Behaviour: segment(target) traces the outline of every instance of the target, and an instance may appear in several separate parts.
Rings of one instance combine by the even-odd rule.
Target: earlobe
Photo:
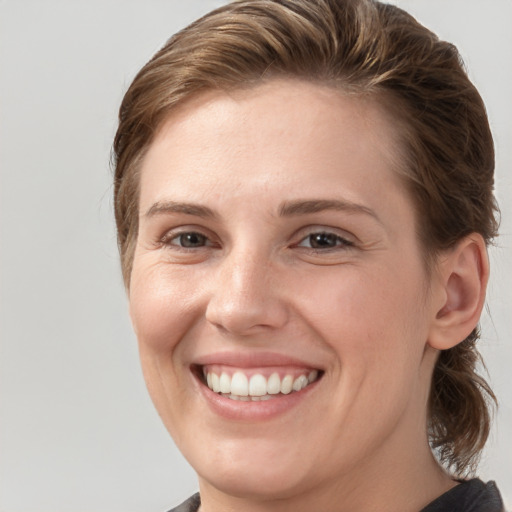
[[[460,241],[455,247],[441,256],[438,265],[439,280],[436,284],[439,288],[437,295],[442,298],[436,306],[437,311],[432,321],[428,342],[430,346],[439,350],[445,350],[453,347],[466,338],[477,325],[484,305],[486,288],[489,274],[489,264],[485,242],[480,234],[473,233]]]

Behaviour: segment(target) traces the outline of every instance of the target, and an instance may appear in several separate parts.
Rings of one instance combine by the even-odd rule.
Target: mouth
[[[212,365],[196,366],[193,370],[200,381],[214,393],[230,400],[246,402],[258,402],[279,399],[302,391],[321,379],[324,371],[313,368],[287,367],[239,368],[230,366],[211,364]]]

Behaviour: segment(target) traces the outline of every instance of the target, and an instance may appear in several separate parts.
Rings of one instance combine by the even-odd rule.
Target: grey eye
[[[185,248],[193,248],[202,247],[206,245],[208,240],[206,236],[196,232],[186,232],[188,233],[183,233],[174,238],[175,244]]]

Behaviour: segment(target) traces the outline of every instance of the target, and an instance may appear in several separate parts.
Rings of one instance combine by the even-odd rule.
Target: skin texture
[[[416,234],[412,202],[395,172],[397,143],[392,122],[375,102],[304,82],[275,80],[248,90],[204,93],[181,106],[160,129],[144,161],[141,174],[140,227],[130,285],[130,312],[138,339],[143,370],[151,397],[173,439],[199,475],[203,511],[316,510],[418,510],[454,484],[434,461],[427,443],[426,414],[430,377],[439,349],[457,343],[478,319],[486,277],[485,248],[476,236],[444,256],[434,276],[426,275]],[[199,360],[220,353],[241,354],[249,360],[264,353],[268,357],[291,356],[324,373],[321,379],[293,405],[263,419],[243,416],[226,418],[213,409],[191,369]],[[283,213],[283,202],[338,200],[355,206]],[[331,232],[336,246],[313,248],[311,233]],[[190,232],[202,234],[202,246],[182,248],[179,235]],[[206,217],[203,210],[171,211],[169,203],[191,203],[212,211]],[[465,273],[474,277],[466,285]]]

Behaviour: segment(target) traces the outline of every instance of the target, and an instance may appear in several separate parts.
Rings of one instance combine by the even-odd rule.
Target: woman
[[[488,404],[496,399],[486,382],[476,374],[478,327],[489,271],[486,246],[497,233],[496,206],[493,195],[493,144],[482,100],[464,72],[458,53],[397,7],[364,0],[245,0],[217,9],[173,37],[138,74],[123,100],[115,143],[115,206],[122,265],[145,378],[154,404],[175,442],[198,474],[200,492],[175,511],[366,511],[503,510],[495,484],[467,478],[473,472],[491,426]]]

